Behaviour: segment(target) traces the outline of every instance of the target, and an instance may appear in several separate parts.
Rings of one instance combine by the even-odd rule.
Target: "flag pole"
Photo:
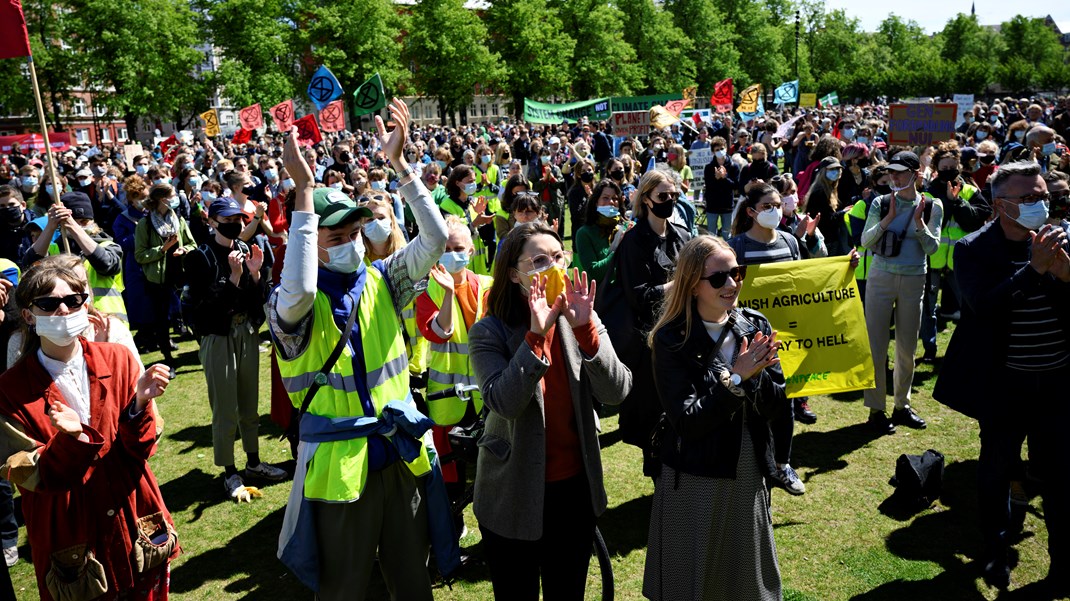
[[[54,204],[60,205],[60,188],[55,167],[55,163],[50,142],[34,61],[32,55],[27,57],[29,65],[33,89],[40,126],[45,147],[49,177],[53,190],[52,195]],[[70,246],[66,234],[66,228],[62,227],[62,233],[63,249],[65,253],[70,253]]]

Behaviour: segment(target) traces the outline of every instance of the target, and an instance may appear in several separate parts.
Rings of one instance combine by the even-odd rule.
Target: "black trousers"
[[[496,601],[538,601],[541,579],[543,598],[548,601],[583,600],[589,563],[592,555],[595,518],[591,505],[589,487],[585,476],[582,475],[559,482],[546,483],[543,520],[543,537],[533,542],[502,537],[481,524],[480,528]]]

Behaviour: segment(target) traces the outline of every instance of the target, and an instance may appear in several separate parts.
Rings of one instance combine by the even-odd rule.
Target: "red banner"
[[[251,140],[252,136],[252,130],[246,129],[244,127],[240,127],[235,133],[232,139],[232,144],[246,144]]]
[[[18,143],[23,151],[34,149],[41,151],[45,151],[45,146],[43,136],[34,133],[9,136],[0,136],[0,153],[10,154],[13,144]],[[54,152],[62,152],[70,149],[70,133],[65,133],[49,132],[49,142]]]
[[[293,102],[291,98],[272,107],[269,111],[276,127],[281,132],[288,132],[294,122],[294,113]]]
[[[342,100],[336,100],[325,106],[319,114],[319,120],[323,131],[328,132],[344,131],[345,127],[345,120],[344,105]]]
[[[316,122],[315,115],[309,114],[293,122],[293,125],[297,127],[298,133],[298,141],[300,145],[309,146],[320,143],[323,139],[319,128]]]
[[[173,134],[158,144],[164,159],[167,159],[173,148],[177,155],[177,140],[174,134]]]
[[[733,99],[733,80],[730,78],[716,83],[713,95],[711,96],[710,103],[717,113],[731,112]]]
[[[31,54],[27,28],[20,0],[2,0],[0,4],[0,59],[30,56]]]
[[[250,106],[244,108],[239,111],[239,118],[240,128],[248,130],[256,130],[264,126],[261,108],[259,103]]]
[[[664,106],[666,110],[678,118],[682,111],[690,105],[691,101],[687,98],[682,100],[675,100],[666,102]]]

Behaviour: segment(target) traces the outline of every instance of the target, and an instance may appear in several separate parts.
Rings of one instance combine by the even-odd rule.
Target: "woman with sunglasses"
[[[44,600],[77,598],[165,600],[168,594],[168,564],[179,554],[176,531],[147,458],[155,452],[155,420],[148,403],[162,395],[169,382],[167,366],[155,365],[142,373],[131,351],[119,344],[90,342],[81,337],[90,323],[87,312],[88,286],[84,277],[63,265],[62,255],[40,260],[23,276],[15,295],[25,325],[23,358],[0,377],[0,418],[5,422],[0,439],[0,455],[7,459],[5,475],[19,487],[40,597]]]
[[[593,311],[597,284],[575,269],[571,281],[564,272],[571,259],[556,231],[542,224],[524,224],[508,234],[495,265],[494,284],[488,296],[488,316],[474,324],[469,334],[470,359],[488,414],[477,465],[474,510],[480,526],[496,599],[538,600],[540,587],[546,599],[583,599],[596,518],[607,508],[593,402],[596,397],[605,404],[619,403],[631,387],[631,373],[617,358],[605,328]]]
[[[634,201],[636,225],[625,234],[615,253],[610,271],[606,276],[608,287],[619,286],[619,290],[609,290],[605,296],[607,326],[613,334],[620,357],[635,375],[631,394],[624,401],[621,409],[620,422],[624,442],[644,449],[644,459],[649,459],[650,434],[661,412],[651,370],[650,353],[642,341],[656,320],[658,307],[672,286],[670,275],[675,266],[678,252],[692,236],[686,227],[671,221],[680,192],[671,173],[661,169],[652,169],[641,177]]]
[[[789,410],[777,350],[777,334],[760,312],[735,307],[747,267],[738,265],[731,247],[719,237],[701,236],[689,242],[681,249],[674,279],[657,323],[649,336],[656,382],[667,423],[659,429],[661,467],[656,482],[649,532],[643,594],[652,600],[781,600],[781,584],[769,505],[770,499],[764,478],[774,472],[773,446],[769,434],[769,420]]]

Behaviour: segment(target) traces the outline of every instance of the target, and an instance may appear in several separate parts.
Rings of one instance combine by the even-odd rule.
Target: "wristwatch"
[[[414,168],[410,165],[407,165],[405,169],[398,174],[398,182],[408,176],[414,176],[416,172]]]
[[[740,375],[736,373],[732,373],[730,377],[730,381],[733,386],[738,387],[742,384],[742,379]]]

